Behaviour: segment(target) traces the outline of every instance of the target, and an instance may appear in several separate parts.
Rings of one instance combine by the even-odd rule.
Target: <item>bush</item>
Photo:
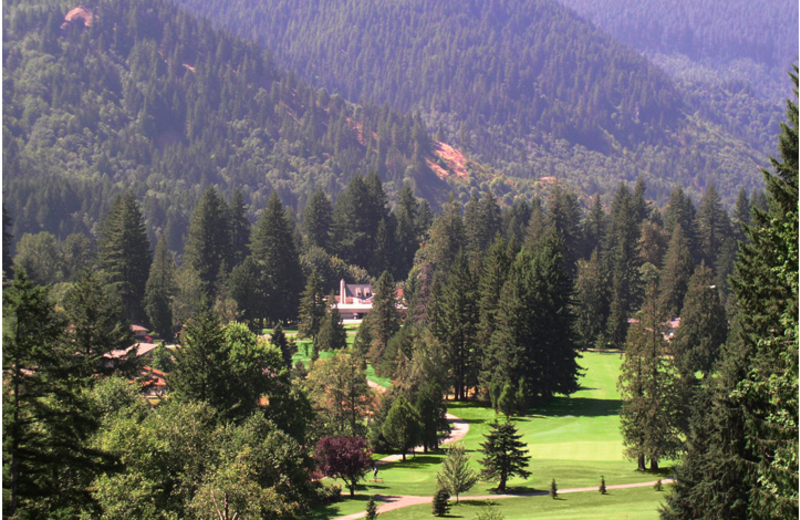
[[[450,497],[449,493],[445,490],[440,488],[436,492],[433,498],[432,505],[432,512],[434,516],[442,517],[448,513],[450,508],[448,501]]]
[[[601,476],[601,483],[599,488],[599,492],[602,494],[606,494],[607,492],[605,480],[603,476]]]
[[[377,507],[374,496],[371,496],[366,508],[366,512],[365,519],[368,520],[375,520],[378,516]]]
[[[505,518],[503,514],[496,508],[492,505],[481,510],[475,518],[475,520],[504,520]]]
[[[658,479],[655,484],[653,488],[657,491],[662,491],[663,489],[662,480],[660,479]]]
[[[316,489],[316,497],[319,504],[325,505],[337,502],[341,500],[341,496],[342,486],[338,484],[322,484],[321,482],[317,482],[318,486]]]
[[[556,498],[558,494],[557,487],[555,479],[552,479],[549,493],[550,497],[554,499]]]

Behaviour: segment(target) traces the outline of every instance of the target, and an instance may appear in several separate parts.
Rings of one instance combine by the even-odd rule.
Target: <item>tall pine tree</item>
[[[146,283],[148,278],[151,260],[150,246],[141,212],[135,199],[130,192],[125,192],[115,199],[100,226],[98,245],[98,267],[104,272],[107,283],[120,295],[124,318],[130,322],[146,322],[146,314],[143,307]]]
[[[260,271],[259,287],[264,298],[264,303],[260,315],[272,321],[288,321],[296,319],[301,291],[304,284],[299,258],[292,234],[292,228],[284,213],[284,207],[277,194],[273,192],[255,227],[251,240],[251,251]]]
[[[622,433],[626,456],[637,461],[638,470],[643,471],[648,460],[652,470],[657,470],[659,461],[676,455],[681,447],[679,433],[681,410],[677,389],[678,383],[672,360],[667,355],[667,347],[664,335],[664,318],[659,306],[656,284],[652,283],[647,286],[644,305],[637,315],[637,321],[630,327],[625,345],[625,355],[618,384],[623,402],[620,412]]]
[[[146,286],[145,295],[145,309],[153,328],[164,340],[171,341],[173,332],[172,301],[177,291],[175,276],[175,263],[171,253],[167,248],[165,236],[161,235],[158,241]]]
[[[231,240],[229,209],[223,198],[219,195],[213,186],[209,186],[203,193],[192,215],[185,246],[185,263],[191,266],[200,278],[203,292],[213,301],[215,294],[216,283],[223,263],[230,266]]]

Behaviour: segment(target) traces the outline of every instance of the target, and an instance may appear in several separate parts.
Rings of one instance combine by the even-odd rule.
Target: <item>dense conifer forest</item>
[[[597,480],[596,501],[625,496],[621,486],[654,487],[646,513],[663,518],[785,519],[798,516],[798,69],[791,67],[791,94],[767,168],[759,171],[760,153],[692,112],[681,86],[645,59],[559,5],[548,1],[421,4],[412,0],[361,4],[321,0],[296,19],[292,3],[207,4],[208,22],[165,0],[103,0],[79,7],[55,0],[3,2],[3,518],[298,520],[365,512],[372,519],[389,495],[429,499],[423,516],[469,511],[482,493],[508,493],[570,506],[576,493]],[[480,511],[477,518],[531,518],[530,502],[517,514],[509,499]],[[344,320],[348,300],[370,305],[366,316]],[[321,62],[340,83],[326,90],[314,64]],[[607,502],[602,517],[631,505]],[[238,37],[214,26],[238,26]],[[596,439],[577,438],[582,426]]]
[[[718,125],[723,120],[704,117],[710,98],[693,99],[676,87],[672,79],[628,46],[622,45],[554,0],[516,1],[429,2],[388,0],[368,3],[340,0],[309,2],[235,0],[231,2],[180,0],[181,4],[233,32],[259,41],[274,52],[277,60],[316,85],[339,91],[349,98],[386,102],[402,110],[419,110],[429,127],[463,150],[517,178],[531,181],[555,177],[589,195],[599,192],[610,197],[619,178],[632,182],[643,175],[654,199],[665,203],[673,184],[679,183],[698,198],[712,178],[727,204],[732,204],[740,186],[750,190],[761,183],[751,172],[767,163],[760,150]],[[750,130],[774,147],[778,119],[765,120],[757,116]],[[790,63],[794,55],[785,55],[782,61]]]
[[[96,234],[98,221],[122,187],[132,191],[143,204],[150,240],[163,231],[170,249],[180,251],[188,229],[189,217],[206,185],[215,184],[229,197],[238,186],[246,203],[256,211],[263,209],[273,191],[297,211],[318,188],[335,196],[355,174],[378,170],[394,196],[399,193],[403,179],[410,179],[419,194],[437,205],[445,200],[451,188],[432,171],[429,162],[445,173],[452,168],[434,154],[432,140],[419,117],[375,105],[353,106],[340,95],[310,88],[290,73],[278,69],[267,51],[212,29],[210,25],[158,0],[118,3],[99,2],[83,15],[65,22],[66,9],[57,2],[7,2],[4,12],[4,188],[6,209],[14,216],[13,234],[20,238],[24,232],[49,231],[62,239],[71,233]],[[472,182],[491,181],[476,168]]]
[[[604,1],[562,0],[563,4],[571,8],[617,39],[634,47],[675,79],[685,93],[688,104],[705,118],[716,123],[762,152],[774,155],[777,151],[774,135],[783,116],[783,100],[791,94],[783,76],[787,61],[797,54],[798,44],[797,26],[798,7],[796,2],[734,0],[726,3],[722,10],[716,2],[699,1],[688,4],[676,1],[639,2],[634,10],[617,0]],[[764,38],[764,27],[771,27],[772,38]]]

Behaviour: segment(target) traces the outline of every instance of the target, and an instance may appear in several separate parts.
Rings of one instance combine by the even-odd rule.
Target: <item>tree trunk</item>
[[[348,485],[348,486],[350,490],[350,497],[353,498],[354,498],[354,493],[356,484],[354,480],[352,483]]]
[[[659,469],[658,464],[658,460],[656,459],[651,459],[650,466],[650,470],[652,471],[656,471]]]
[[[638,460],[638,470],[641,471],[645,471],[646,469],[645,459],[644,455],[639,455]]]

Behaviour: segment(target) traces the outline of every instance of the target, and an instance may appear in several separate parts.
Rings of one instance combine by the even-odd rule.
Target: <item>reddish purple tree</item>
[[[325,476],[344,480],[350,490],[351,497],[353,497],[357,482],[364,476],[367,470],[372,464],[371,454],[365,439],[361,437],[324,437],[317,444],[315,454],[319,469]]]

